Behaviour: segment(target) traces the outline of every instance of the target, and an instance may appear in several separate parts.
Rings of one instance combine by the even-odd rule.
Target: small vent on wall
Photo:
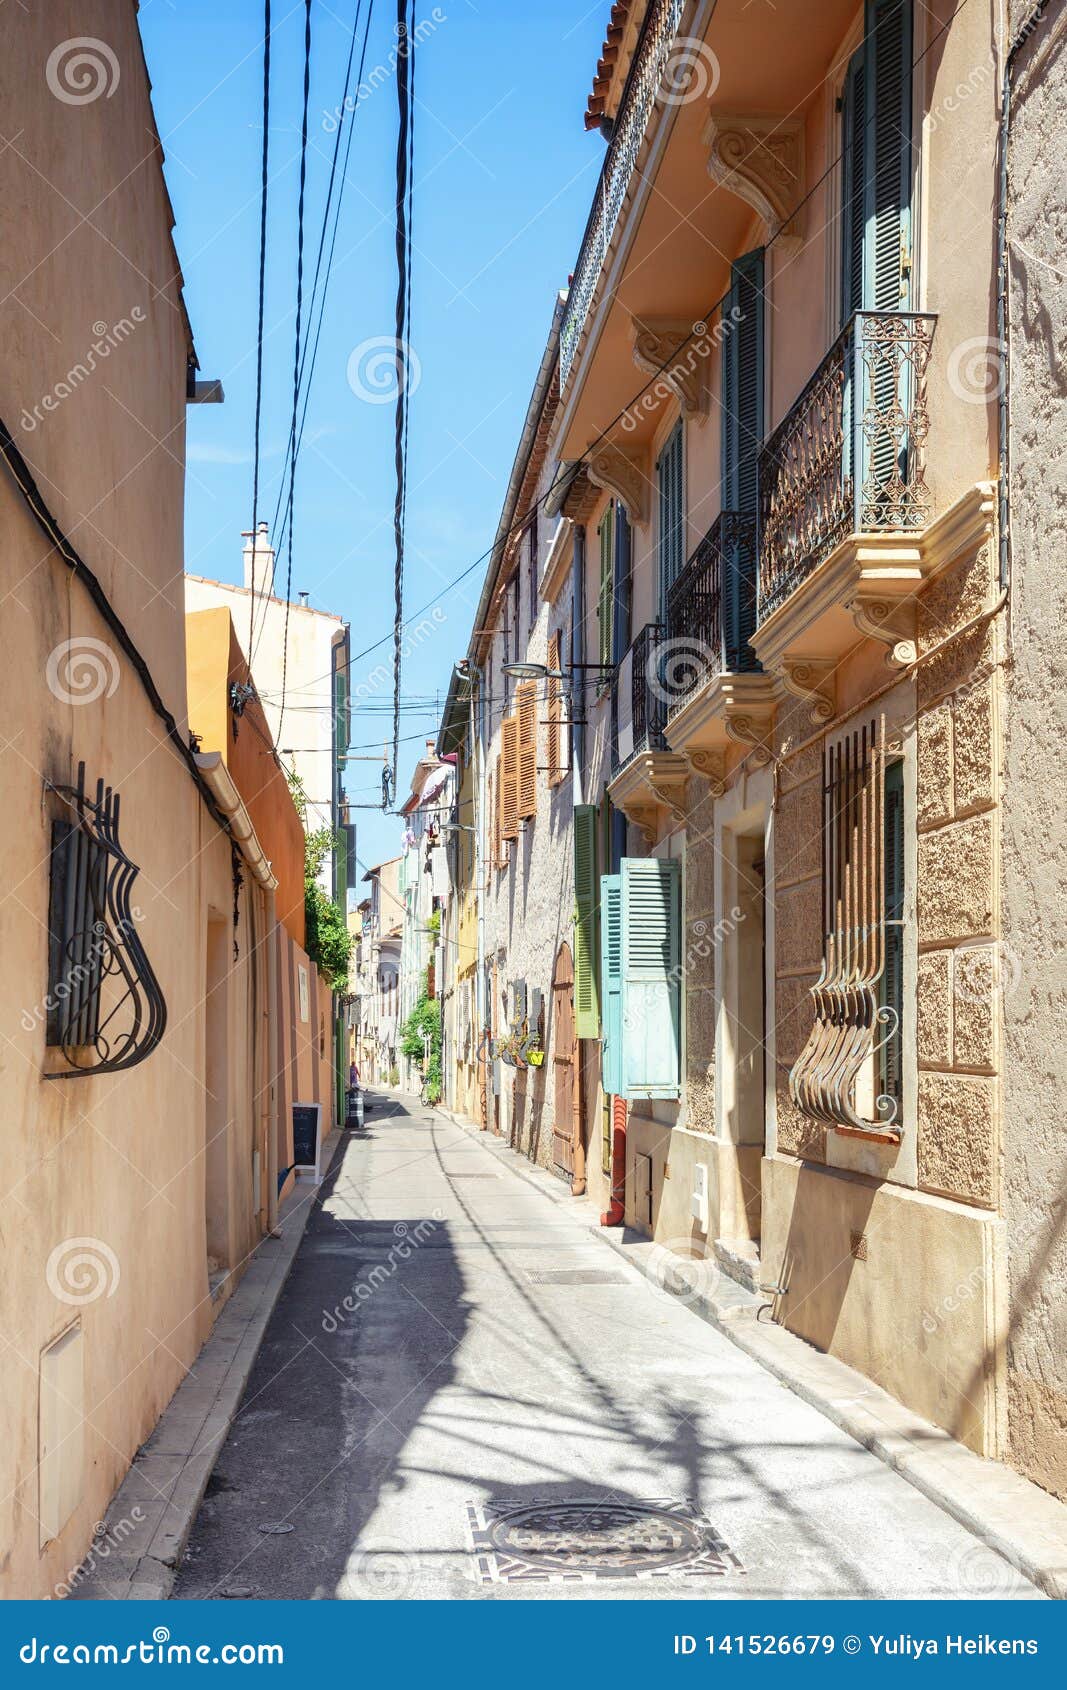
[[[867,1234],[858,1232],[850,1232],[850,1254],[856,1261],[867,1261],[869,1254]]]

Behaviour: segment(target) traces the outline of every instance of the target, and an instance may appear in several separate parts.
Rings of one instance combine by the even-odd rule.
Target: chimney
[[[298,597],[300,605],[305,608],[309,608],[309,591],[303,590],[298,593]]]
[[[253,535],[249,530],[243,534],[244,584],[247,589],[254,590],[256,596],[270,596],[274,593],[275,553],[269,542],[267,521],[261,521],[258,526],[253,547]]]

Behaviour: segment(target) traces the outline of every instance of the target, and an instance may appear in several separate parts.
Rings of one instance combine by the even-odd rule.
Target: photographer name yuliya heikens
[[[1036,1656],[1039,1652],[1039,1641],[1033,1637],[1001,1637],[986,1633],[971,1635],[952,1633],[939,1637],[918,1637],[911,1634],[867,1634],[864,1638],[852,1633],[840,1640],[830,1633],[732,1634],[697,1636],[676,1633],[673,1638],[674,1655],[695,1656],[706,1654],[731,1655],[830,1655],[839,1651],[852,1656],[867,1654],[877,1657],[978,1656]]]

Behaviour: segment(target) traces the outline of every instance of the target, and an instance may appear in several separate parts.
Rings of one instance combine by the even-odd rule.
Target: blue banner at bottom
[[[348,1683],[389,1682],[394,1675],[497,1679],[509,1690],[546,1684],[587,1687],[605,1675],[634,1684],[700,1686],[712,1683],[848,1684],[928,1677],[944,1683],[1032,1683],[1062,1666],[1067,1629],[1062,1604],[1041,1602],[819,1602],[604,1600],[554,1594],[540,1599],[403,1602],[6,1603],[0,1606],[4,1679],[29,1685],[56,1677],[153,1675],[158,1684],[173,1672],[215,1675],[261,1673],[274,1683],[305,1682],[316,1668],[341,1669]]]

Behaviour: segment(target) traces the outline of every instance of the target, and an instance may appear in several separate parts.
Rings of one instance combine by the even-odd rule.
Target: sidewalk
[[[161,1600],[170,1597],[176,1571],[212,1471],[245,1388],[268,1323],[284,1285],[321,1186],[298,1183],[280,1207],[275,1233],[263,1239],[183,1383],[179,1386],[148,1440],[138,1451],[125,1478],[109,1505],[103,1531],[70,1586],[71,1600]],[[325,1180],[343,1136],[335,1129],[323,1146],[322,1167]]]
[[[756,1317],[764,1300],[721,1273],[711,1273],[705,1286],[684,1273],[687,1265],[647,1238],[622,1228],[602,1228],[595,1206],[586,1198],[574,1198],[561,1181],[464,1117],[441,1108],[442,1116],[471,1134],[507,1168],[585,1224],[591,1232],[662,1289],[677,1296],[783,1384],[862,1445],[1054,1599],[1067,1599],[1067,1507],[1004,1465],[982,1459],[939,1428],[917,1416],[858,1371],[813,1348],[781,1326]]]

